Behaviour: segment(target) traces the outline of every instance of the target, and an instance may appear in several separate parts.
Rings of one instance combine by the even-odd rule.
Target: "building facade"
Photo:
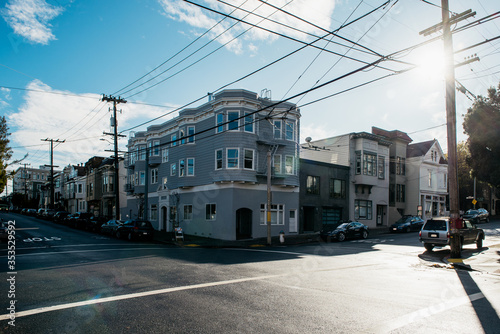
[[[388,226],[389,188],[388,166],[390,142],[384,137],[364,132],[353,133],[316,141],[309,140],[301,146],[310,148],[301,150],[301,158],[336,164],[349,167],[349,184],[348,188],[349,208],[349,220],[359,221],[371,228],[380,228]]]
[[[325,225],[336,225],[342,220],[349,220],[349,167],[304,159],[300,159],[300,166],[299,170],[300,180],[300,198],[299,229],[300,233],[315,232],[321,231]]]
[[[146,131],[136,133],[129,138],[126,165],[128,172],[128,180],[125,188],[128,194],[127,207],[124,214],[130,218],[148,218],[157,230],[171,231],[178,225],[188,234],[226,240],[232,240],[265,237],[267,233],[267,212],[270,212],[272,236],[277,236],[281,230],[291,233],[298,233],[299,182],[298,169],[298,145],[300,112],[292,103],[279,103],[245,90],[225,90],[209,97],[209,101],[201,106],[180,111],[179,116],[162,124],[150,126]],[[268,209],[268,193],[267,179],[269,169],[271,174],[270,192],[272,196],[271,205]]]
[[[448,215],[449,211],[447,208],[448,186],[448,165],[438,141],[435,139],[426,142],[416,143],[408,145],[406,166],[407,186],[412,190],[407,192],[406,209],[408,214],[417,215],[421,215],[423,219],[439,216]]]

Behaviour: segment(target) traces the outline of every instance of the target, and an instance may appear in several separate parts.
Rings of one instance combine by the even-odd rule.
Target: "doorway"
[[[252,210],[245,208],[241,208],[236,211],[236,240],[247,239],[252,239]]]

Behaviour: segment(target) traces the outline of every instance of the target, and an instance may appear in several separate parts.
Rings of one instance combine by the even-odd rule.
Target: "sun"
[[[444,80],[444,71],[445,67],[444,54],[443,50],[442,45],[437,44],[433,44],[422,48],[416,52],[413,58],[413,63],[417,66],[414,70],[417,77],[422,83],[441,82]]]

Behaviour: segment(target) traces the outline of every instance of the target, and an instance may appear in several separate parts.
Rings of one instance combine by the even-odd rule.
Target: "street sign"
[[[475,199],[473,199],[472,204],[475,205],[477,204],[477,200]]]

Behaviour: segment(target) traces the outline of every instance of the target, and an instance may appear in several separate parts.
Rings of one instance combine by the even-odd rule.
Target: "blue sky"
[[[145,129],[144,122],[165,115],[150,126],[176,116],[175,109],[218,89],[303,46],[298,42],[230,20],[207,10],[176,0],[95,1],[63,0],[7,0],[0,8],[0,113],[7,117],[15,160],[29,154],[25,161],[35,167],[49,163],[49,144],[40,140],[47,138],[67,140],[55,148],[55,164],[62,166],[86,162],[93,155],[105,156],[112,145],[101,139],[103,131],[110,131],[108,105],[100,101],[101,94],[117,94],[129,101],[119,106],[122,112],[118,117],[119,128],[124,134]],[[415,143],[436,138],[446,152],[444,81],[438,70],[443,46],[439,40],[423,47],[395,55],[394,59],[414,64],[422,63],[422,68],[396,74],[412,66],[400,62],[384,61],[379,66],[347,77],[291,101],[301,106],[301,143],[306,136],[317,140],[350,132],[371,131],[372,126],[408,132]],[[219,1],[195,0],[198,4],[229,14],[238,7],[247,11],[237,10],[231,15],[307,43],[326,33],[317,27],[330,31],[365,14],[384,3],[380,0],[292,0],[269,0],[272,4],[316,25],[309,24],[257,0],[227,0],[234,8]],[[337,37],[332,40],[345,46],[319,41],[316,49],[309,47],[227,88],[242,88],[259,93],[264,89],[271,90],[273,100],[285,99],[358,69],[366,64],[352,59],[371,63],[380,58]],[[439,22],[441,18],[440,0],[393,0],[385,7],[339,31],[339,35],[382,55],[388,55],[438,36],[420,37],[419,32]],[[456,69],[456,77],[472,94],[485,95],[488,87],[499,85],[500,77],[500,39],[455,55],[456,64],[476,53],[480,60]],[[461,49],[500,35],[500,20],[495,19],[453,35],[455,50]],[[477,15],[457,25],[459,27],[500,10],[497,0],[450,0],[450,11],[459,13],[471,8]],[[462,132],[462,115],[472,103],[463,93],[457,93],[457,133],[459,142],[466,139]],[[392,73],[389,77],[319,102],[311,102]],[[288,25],[288,27],[248,14],[249,11]],[[121,89],[145,75],[144,79],[125,89]],[[331,52],[345,54],[354,59],[341,58]],[[139,88],[126,92],[147,80],[151,80]],[[204,99],[192,105],[197,107],[208,100]],[[121,139],[121,149],[125,149],[126,139]],[[330,52],[320,51],[326,44]],[[156,71],[147,74],[165,61]]]

